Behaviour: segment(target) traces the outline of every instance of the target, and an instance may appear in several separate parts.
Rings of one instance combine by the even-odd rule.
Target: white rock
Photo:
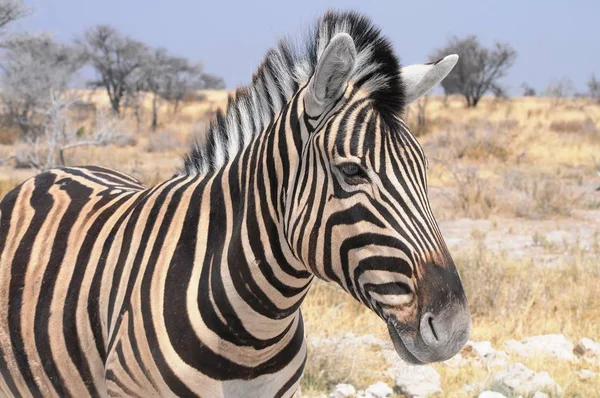
[[[507,398],[506,396],[498,392],[487,390],[486,391],[482,391],[478,396],[478,398]]]
[[[550,334],[548,335],[532,336],[520,341],[510,340],[505,343],[505,350],[509,353],[515,354],[527,357],[539,356],[541,354],[545,354],[552,357],[563,360],[574,361],[576,358],[573,352],[573,344],[566,339],[564,335],[560,334]]]
[[[345,398],[354,397],[356,394],[356,390],[353,385],[347,384],[338,384],[330,395],[330,398]]]
[[[526,396],[530,396],[536,392],[544,392],[553,397],[562,396],[562,388],[551,378],[547,372],[537,373],[529,369],[521,363],[516,363],[504,371],[498,373],[492,383],[491,390],[498,392],[511,397],[521,395]]]
[[[382,382],[378,382],[368,387],[365,391],[365,398],[387,398],[393,394],[393,389],[389,387],[386,383]]]
[[[595,342],[588,338],[583,338],[578,342],[573,351],[577,355],[586,359],[600,362],[600,343]]]
[[[505,368],[508,364],[508,357],[506,353],[502,351],[494,349],[489,341],[477,342],[469,341],[460,353],[466,358],[474,359],[482,365],[489,366],[493,368]]]
[[[493,355],[497,353],[497,350],[495,350],[489,341],[476,342],[472,341],[468,341],[462,350],[462,353],[466,356],[471,356],[479,358],[484,358],[484,357]]]
[[[531,397],[534,398],[549,398],[549,395],[543,392],[539,391],[538,391]]]
[[[459,353],[457,354],[451,358],[443,362],[442,363],[446,366],[453,368],[459,368],[468,364],[468,361]]]
[[[588,369],[582,369],[577,373],[580,380],[585,381],[589,380],[595,377],[596,375],[596,373]]]
[[[405,396],[409,398],[420,398],[429,397],[443,392],[440,381],[440,377],[436,370],[430,366],[407,366],[409,365],[397,369],[396,378],[396,385]]]
[[[470,396],[474,395],[477,391],[481,391],[484,387],[484,383],[475,383],[471,384],[463,385],[462,390]]]

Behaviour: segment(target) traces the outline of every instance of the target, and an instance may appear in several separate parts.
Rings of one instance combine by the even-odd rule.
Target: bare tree
[[[80,69],[85,60],[82,50],[76,46],[58,43],[47,35],[29,35],[25,34],[11,37],[4,44],[5,51],[0,60],[0,66],[3,72],[0,78],[0,100],[3,106],[4,122],[9,125],[19,127],[22,138],[33,138],[41,132],[45,117],[45,111],[51,101],[51,94],[64,91],[68,86],[76,72]]]
[[[197,79],[201,74],[201,69],[189,63],[187,59],[170,55],[166,49],[159,48],[151,51],[147,59],[144,63],[141,69],[141,88],[145,91],[150,92],[152,96],[152,119],[151,126],[154,132],[158,125],[158,111],[161,100],[174,101],[176,104],[185,97],[186,93],[191,90],[193,80]]]
[[[523,90],[523,96],[535,97],[537,93],[535,89],[527,83],[525,82],[523,83],[522,83],[521,87]]]
[[[588,95],[597,102],[600,103],[600,80],[596,79],[595,75],[592,75],[588,81],[587,83],[588,89]]]
[[[225,89],[225,84],[224,80],[220,77],[212,74],[206,73],[201,73],[197,88],[202,89]]]
[[[192,95],[194,91],[199,89],[220,88],[219,81],[224,86],[223,80],[221,78],[203,73],[203,68],[201,63],[191,64],[188,60],[185,64],[181,64],[178,73],[172,74],[170,79],[168,79],[167,86],[163,96],[164,99],[172,103],[174,107],[174,112],[176,113],[181,102]],[[206,80],[208,77],[208,86]]]
[[[78,101],[77,97],[64,93],[56,93],[52,92],[50,101],[45,109],[45,116],[41,134],[34,137],[27,137],[24,141],[25,145],[17,146],[17,152],[8,158],[14,160],[17,167],[31,167],[42,171],[58,166],[64,166],[66,162],[66,153],[78,147],[89,146],[103,146],[112,143],[123,135],[118,119],[101,114],[97,117],[95,128],[88,132],[78,124],[73,123],[72,114],[72,108]]]
[[[551,106],[554,107],[558,106],[564,103],[566,98],[573,97],[575,94],[575,88],[573,83],[571,79],[566,76],[559,79],[553,81],[549,83],[545,89],[542,94],[546,97],[551,98]]]
[[[166,49],[159,48],[151,50],[141,68],[141,90],[151,93],[152,97],[152,118],[151,127],[155,131],[158,125],[158,113],[161,101],[173,102],[175,113],[180,102],[191,95],[195,89],[219,89],[224,88],[224,83],[222,78],[204,72],[201,64],[192,64],[188,59],[171,55]]]
[[[104,25],[98,25],[87,30],[80,42],[84,45],[91,64],[95,69],[98,75],[98,79],[89,83],[91,87],[105,88],[109,97],[111,107],[118,116],[121,111],[121,105],[124,98],[129,93],[138,89],[138,81],[141,77],[140,70],[143,62],[147,57],[148,49],[144,44],[131,38],[124,36],[112,27]]]
[[[0,0],[0,33],[2,33],[6,26],[12,22],[28,15],[31,10],[25,5],[23,0]]]
[[[570,97],[574,95],[575,91],[574,85],[571,79],[567,77],[563,77],[549,83],[544,91],[544,96],[556,98],[563,98]]]
[[[446,79],[441,82],[446,94],[460,94],[464,96],[468,107],[476,107],[480,99],[486,92],[490,91],[497,95],[504,95],[504,91],[498,81],[505,76],[517,57],[517,53],[510,44],[496,42],[491,49],[485,48],[479,41],[476,36],[469,36],[465,38],[452,37],[446,45],[433,53],[431,59],[434,61],[442,58],[448,54],[457,53],[460,57],[459,62]]]

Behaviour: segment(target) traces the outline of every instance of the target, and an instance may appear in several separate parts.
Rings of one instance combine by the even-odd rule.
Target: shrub
[[[456,184],[456,192],[453,198],[453,206],[457,214],[471,218],[487,218],[493,213],[497,206],[496,199],[496,193],[489,182],[481,178],[477,167],[470,167],[453,172]]]
[[[450,128],[448,132],[437,135],[433,143],[437,150],[446,153],[450,152],[458,159],[467,159],[476,161],[494,159],[504,162],[508,160],[513,154],[513,150],[511,141],[513,135],[507,132],[514,128],[516,122],[508,120],[496,125],[477,123],[479,124],[466,126],[462,125],[455,125]]]
[[[145,147],[146,151],[152,153],[167,152],[183,148],[185,146],[177,136],[171,132],[167,131],[161,131],[152,134],[149,139]]]
[[[519,217],[535,219],[560,216],[567,216],[571,215],[573,208],[581,201],[581,196],[577,196],[572,188],[557,178],[550,178],[542,175],[530,177],[525,176],[521,171],[514,170],[503,173],[503,179],[505,191],[502,201],[510,212]]]
[[[584,120],[557,120],[550,123],[549,129],[554,132],[561,133],[581,133],[592,134],[596,132],[596,127],[594,121],[589,117]]]

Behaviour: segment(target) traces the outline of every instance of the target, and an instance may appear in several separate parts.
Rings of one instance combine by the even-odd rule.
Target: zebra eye
[[[355,163],[344,163],[346,164],[339,165],[338,168],[341,173],[344,177],[346,179],[350,182],[357,183],[362,181],[360,180],[367,180],[367,177],[361,166]]]

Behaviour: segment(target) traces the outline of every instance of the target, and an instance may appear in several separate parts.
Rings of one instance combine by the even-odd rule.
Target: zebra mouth
[[[389,334],[395,350],[400,357],[405,361],[411,364],[416,365],[422,365],[426,363],[420,360],[409,350],[407,346],[404,342],[402,337],[398,329],[392,320],[388,320],[387,325]]]

